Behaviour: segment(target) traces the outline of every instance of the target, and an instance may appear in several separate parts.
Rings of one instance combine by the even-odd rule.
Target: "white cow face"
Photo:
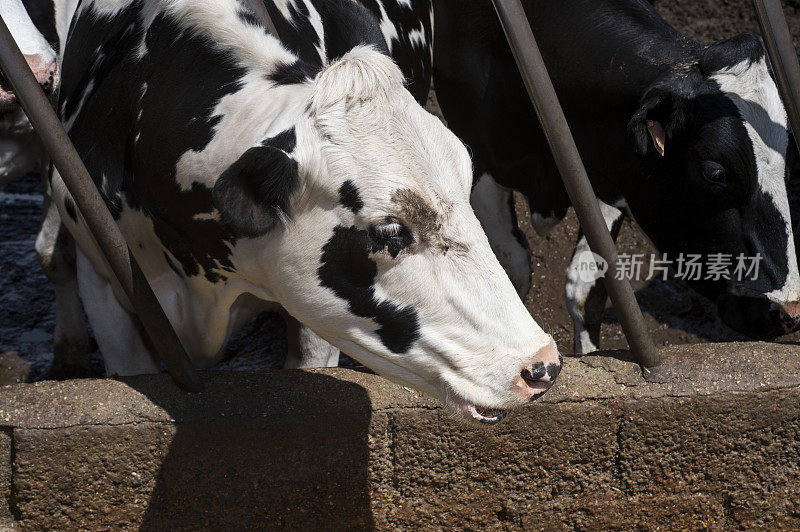
[[[420,107],[403,87],[401,73],[391,60],[369,48],[358,48],[317,75],[309,108],[295,129],[250,150],[221,176],[214,189],[215,202],[225,222],[241,234],[257,238],[260,267],[250,270],[290,313],[337,347],[383,375],[437,396],[462,418],[488,423],[502,419],[506,410],[538,396],[548,389],[560,370],[560,358],[552,339],[531,318],[495,257],[469,203],[472,168],[466,149],[439,121]]]
[[[21,0],[1,0],[0,5],[0,15],[8,27],[12,35],[37,79],[47,93],[51,93],[58,85],[59,78],[57,57],[50,45],[31,20]],[[0,76],[0,112],[6,111],[16,103],[16,96],[11,90],[1,73]]]

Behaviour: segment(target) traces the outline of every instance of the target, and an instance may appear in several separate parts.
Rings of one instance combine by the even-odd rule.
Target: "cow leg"
[[[90,376],[92,372],[90,357],[94,349],[85,321],[82,307],[78,293],[75,247],[74,240],[61,222],[60,215],[47,192],[44,196],[44,212],[35,243],[35,250],[43,271],[54,289],[56,301],[56,308],[53,351],[54,355],[48,378],[55,379],[77,378]]]
[[[287,355],[284,368],[288,369],[330,367],[338,367],[339,355],[339,349],[328,343],[308,328],[289,315],[285,314],[287,329]]]
[[[530,255],[527,240],[518,228],[514,205],[513,191],[497,184],[489,174],[484,174],[478,179],[471,196],[471,205],[489,240],[492,250],[509,277],[520,298],[524,299],[531,287],[531,278]]]
[[[570,263],[567,268],[565,289],[567,308],[572,319],[574,332],[573,345],[575,353],[586,353],[598,350],[599,346],[600,333],[607,296],[605,285],[600,279],[585,281],[581,279],[578,268],[581,263],[581,254],[590,251],[588,243],[582,231],[580,231]],[[625,216],[617,209],[600,202],[601,208],[606,224],[615,240],[619,234]]]
[[[107,375],[117,375],[121,376],[160,372],[159,366],[154,362],[139,330],[138,320],[119,303],[108,280],[97,273],[88,258],[78,249],[77,254],[78,286],[85,310],[104,360]]]

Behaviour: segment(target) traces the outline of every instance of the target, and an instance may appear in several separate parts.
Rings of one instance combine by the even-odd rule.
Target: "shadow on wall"
[[[159,430],[173,430],[171,438],[141,523],[141,530],[201,528],[282,528],[301,529],[333,526],[373,528],[368,477],[371,403],[363,387],[322,375],[297,371],[288,379],[284,372],[243,374],[227,377],[219,372],[212,381],[206,380],[206,392],[186,396],[170,383],[161,380],[130,378],[124,381],[166,410],[175,421],[175,426],[159,425]]]

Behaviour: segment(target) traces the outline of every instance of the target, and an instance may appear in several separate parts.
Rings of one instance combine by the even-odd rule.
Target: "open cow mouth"
[[[505,418],[508,413],[507,410],[480,407],[472,404],[467,404],[467,412],[472,418],[474,420],[484,424],[494,424]]]
[[[461,415],[465,420],[489,425],[497,423],[504,419],[508,413],[508,410],[481,406],[466,400],[451,390],[448,390],[447,397]]]

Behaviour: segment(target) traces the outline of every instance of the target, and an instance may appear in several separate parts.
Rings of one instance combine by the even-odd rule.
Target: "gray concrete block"
[[[533,405],[504,424],[486,430],[462,427],[448,419],[446,414],[401,412],[393,416],[394,436],[394,482],[403,507],[384,524],[394,526],[451,526],[460,527],[495,524],[511,508],[533,508],[546,500],[579,495],[587,490],[607,491],[615,484],[614,469],[617,424],[622,410],[618,400],[604,403]]]
[[[14,520],[12,512],[11,489],[13,475],[12,466],[12,447],[11,430],[5,429],[0,429],[0,530],[11,526]]]
[[[127,425],[102,425],[78,426],[59,429],[15,429],[15,472],[13,486],[21,527],[33,530],[52,530],[112,528],[136,528],[146,515],[162,464],[169,454],[170,444],[176,430],[174,426],[155,423],[139,423]]]
[[[800,350],[793,346],[757,343],[669,348],[665,365],[644,374],[620,352],[569,358],[558,385],[540,400],[508,416],[502,424],[483,429],[462,425],[428,398],[366,372],[340,369],[241,373],[201,372],[207,388],[201,394],[183,394],[165,375],[0,387],[0,474],[10,475],[14,511],[20,528],[134,528],[153,529],[262,528],[380,528],[415,527],[485,529],[603,529],[800,527]],[[3,452],[2,441],[14,446]]]

